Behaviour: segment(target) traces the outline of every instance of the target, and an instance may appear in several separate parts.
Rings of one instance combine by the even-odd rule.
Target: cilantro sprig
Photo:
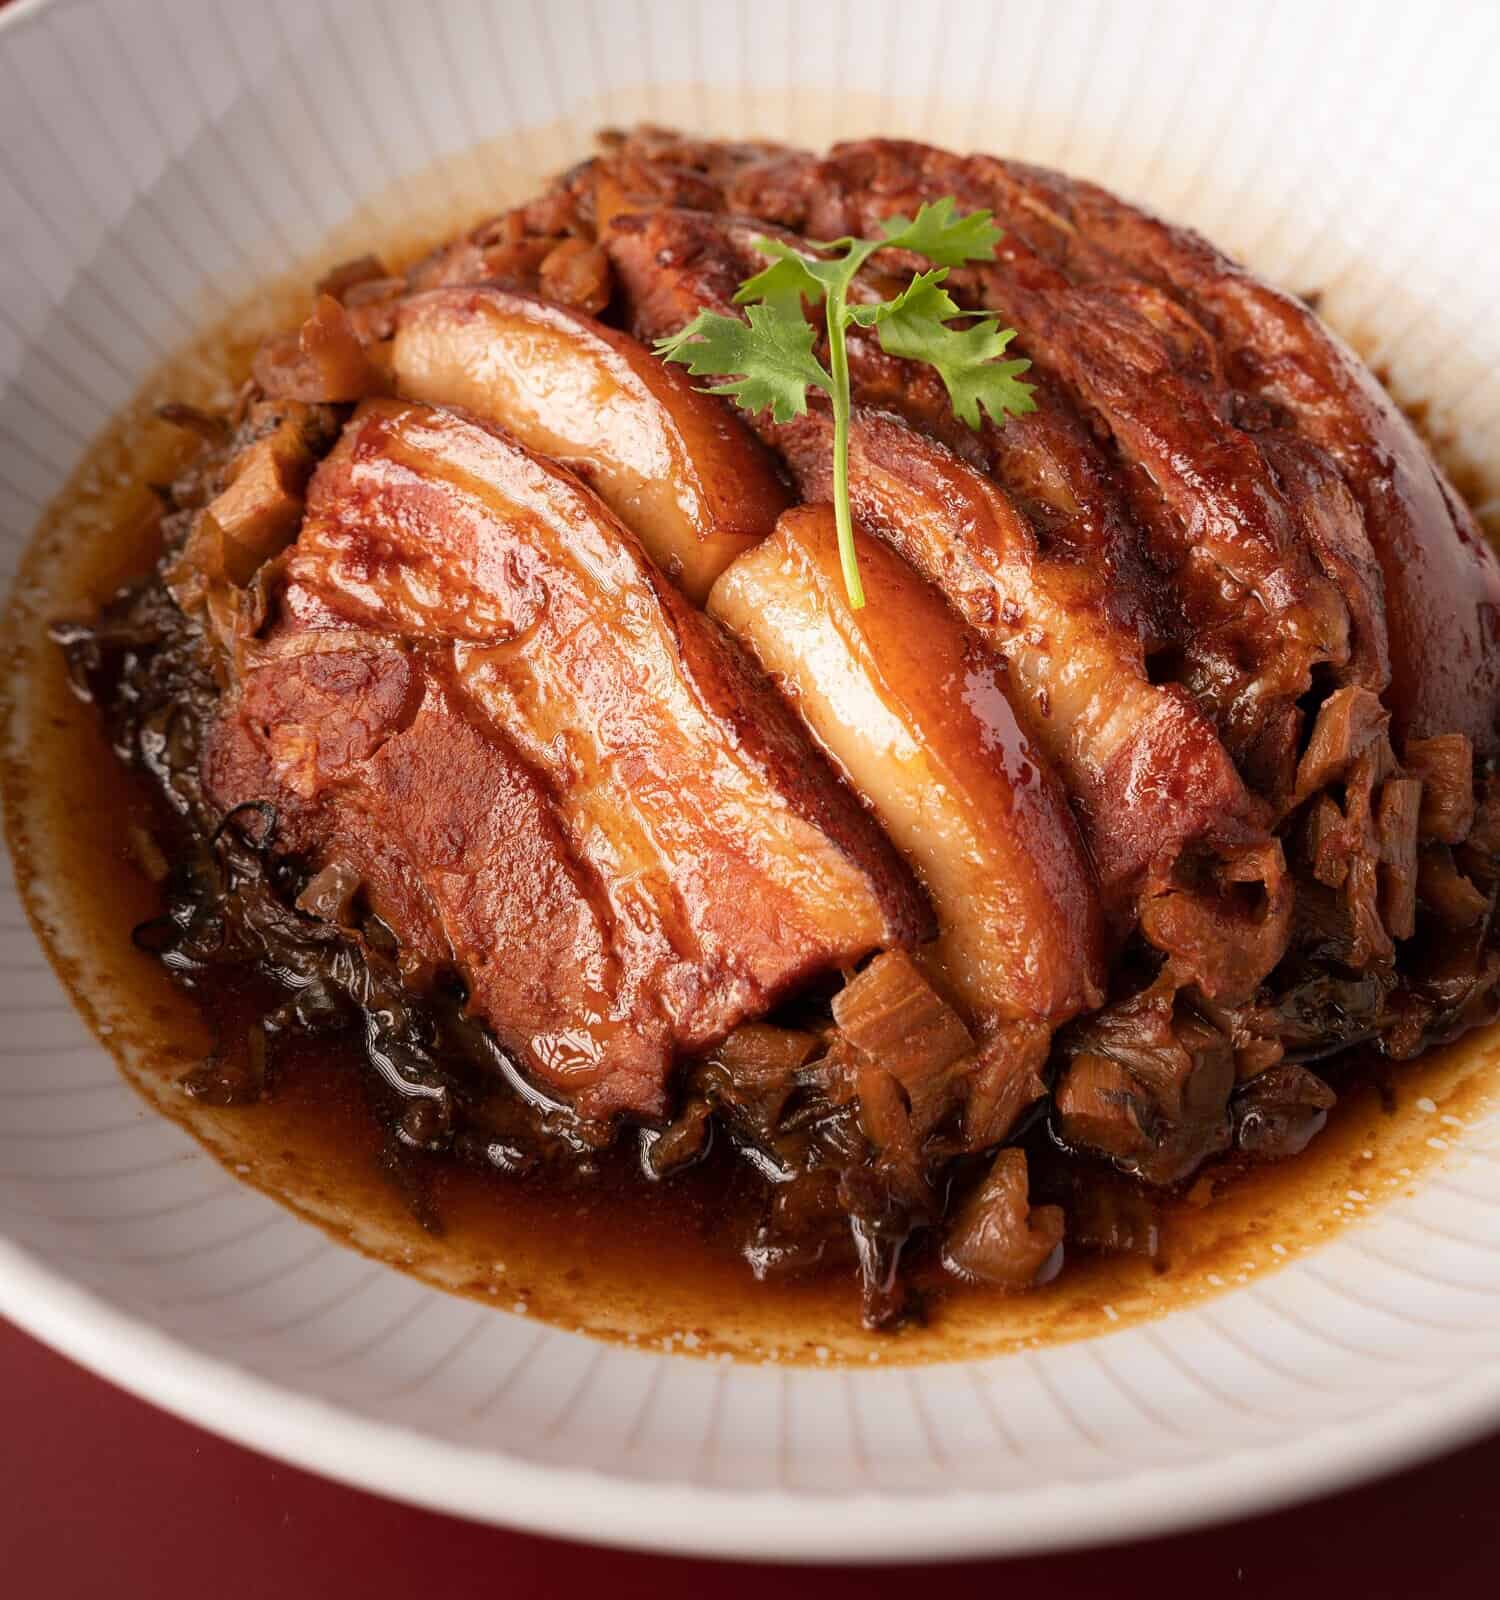
[[[931,365],[943,380],[956,415],[973,430],[981,427],[983,411],[996,422],[1035,409],[1031,385],[1019,380],[1030,361],[1001,358],[1016,333],[989,312],[959,308],[943,285],[952,268],[992,258],[1001,233],[985,209],[959,215],[953,195],[921,206],[913,218],[895,217],[883,223],[881,238],[809,241],[805,249],[765,236],[754,243],[770,264],[740,284],[734,303],[746,306],[746,320],[703,310],[675,335],[656,342],[657,355],[686,365],[692,375],[728,378],[706,392],[731,396],[750,413],[768,410],[782,424],[806,413],[810,389],[828,394],[834,416],[833,499],[843,575],[850,603],[857,610],[865,604],[854,548],[848,484],[851,400],[846,335],[850,326],[874,330],[887,354]],[[849,297],[857,273],[881,249],[905,249],[934,263],[890,299],[852,304]],[[825,368],[814,352],[818,329],[806,317],[805,305],[823,306],[829,365]]]

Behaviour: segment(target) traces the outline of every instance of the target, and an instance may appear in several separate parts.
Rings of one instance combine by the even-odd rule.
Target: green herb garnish
[[[865,604],[854,551],[848,487],[848,444],[851,407],[846,332],[850,325],[874,329],[887,354],[932,365],[944,382],[957,417],[978,431],[983,409],[995,422],[1035,409],[1031,386],[1019,380],[1029,361],[998,359],[1016,334],[989,312],[959,308],[942,285],[952,267],[992,258],[1001,234],[987,210],[955,215],[956,198],[947,196],[921,207],[914,218],[889,218],[880,238],[807,242],[813,256],[783,241],[762,237],[754,245],[771,263],[739,286],[734,303],[747,306],[747,321],[703,310],[678,333],[655,344],[658,356],[685,364],[692,375],[731,377],[707,392],[731,396],[752,413],[768,408],[778,423],[806,413],[808,389],[819,388],[830,396],[834,420],[833,499],[843,574],[850,603],[857,610]],[[907,249],[935,263],[890,300],[851,304],[848,297],[855,276],[874,253],[885,248]],[[814,353],[817,328],[805,318],[804,302],[824,307],[829,356],[826,370]],[[952,323],[982,319],[962,329]]]

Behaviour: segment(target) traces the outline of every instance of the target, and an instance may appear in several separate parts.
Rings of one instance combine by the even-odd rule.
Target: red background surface
[[[1276,1595],[1278,1600],[1493,1597],[1500,1593],[1500,1435],[1420,1469],[1303,1508],[1167,1540],[1072,1554],[933,1569],[770,1569],[604,1551],[491,1529],[405,1507],[330,1483],[228,1444],[129,1397],[0,1322],[0,1596],[5,1600],[299,1600],[302,1596],[513,1600],[591,1594],[614,1600],[672,1600],[682,1597],[869,1600],[943,1592],[943,1598],[1074,1600]]]

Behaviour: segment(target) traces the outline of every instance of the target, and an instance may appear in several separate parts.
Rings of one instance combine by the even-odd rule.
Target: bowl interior
[[[8,584],[36,523],[91,441],[161,364],[255,290],[299,265],[478,218],[518,185],[585,153],[595,126],[643,119],[814,142],[878,131],[1017,155],[1089,175],[1200,228],[1287,288],[1320,294],[1323,312],[1414,405],[1467,494],[1492,510],[1500,465],[1500,328],[1487,261],[1500,234],[1500,111],[1485,82],[1500,41],[1500,14],[1453,6],[1440,29],[1406,6],[1241,7],[949,4],[942,29],[913,26],[906,6],[640,2],[625,21],[607,0],[417,7],[347,0],[225,8],[173,0],[16,6],[0,28],[0,577]],[[0,899],[0,1309],[126,1384],[261,1447],[373,1487],[483,1517],[620,1542],[753,1555],[875,1557],[1026,1548],[1165,1527],[1331,1485],[1500,1416],[1500,1124],[1432,1125],[1446,1157],[1410,1194],[1398,1190],[1318,1253],[1158,1324],[991,1361],[888,1372],[730,1366],[608,1346],[435,1292],[342,1248],[240,1183],[134,1098],[64,996],[7,881]],[[16,705],[8,753],[25,761],[26,706]]]

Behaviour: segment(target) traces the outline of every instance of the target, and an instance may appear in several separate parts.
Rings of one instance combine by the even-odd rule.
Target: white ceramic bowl
[[[1500,463],[1500,105],[1491,89],[1500,20],[1493,6],[945,3],[936,27],[908,3],[445,0],[424,7],[379,0],[23,0],[0,18],[0,553],[7,577],[39,514],[91,439],[160,359],[258,282],[281,274],[373,196],[365,230],[420,221],[433,196],[482,211],[491,173],[580,154],[597,122],[671,118],[711,130],[803,134],[907,132],[1045,161],[1093,176],[1201,228],[1289,287],[1322,289],[1324,310],[1427,414],[1451,461]],[[847,1372],[718,1365],[613,1348],[439,1294],[344,1250],[235,1181],[133,1097],[68,1005],[8,888],[0,900],[0,1310],[105,1375],[224,1434],[351,1482],[478,1518],[621,1544],[771,1558],[892,1558],[1025,1550],[1158,1531],[1330,1489],[1500,1421],[1500,1127],[1454,1135],[1446,1166],[1314,1255],[1195,1309],[1095,1340],[975,1364]],[[437,158],[499,139],[436,181],[410,181]]]

